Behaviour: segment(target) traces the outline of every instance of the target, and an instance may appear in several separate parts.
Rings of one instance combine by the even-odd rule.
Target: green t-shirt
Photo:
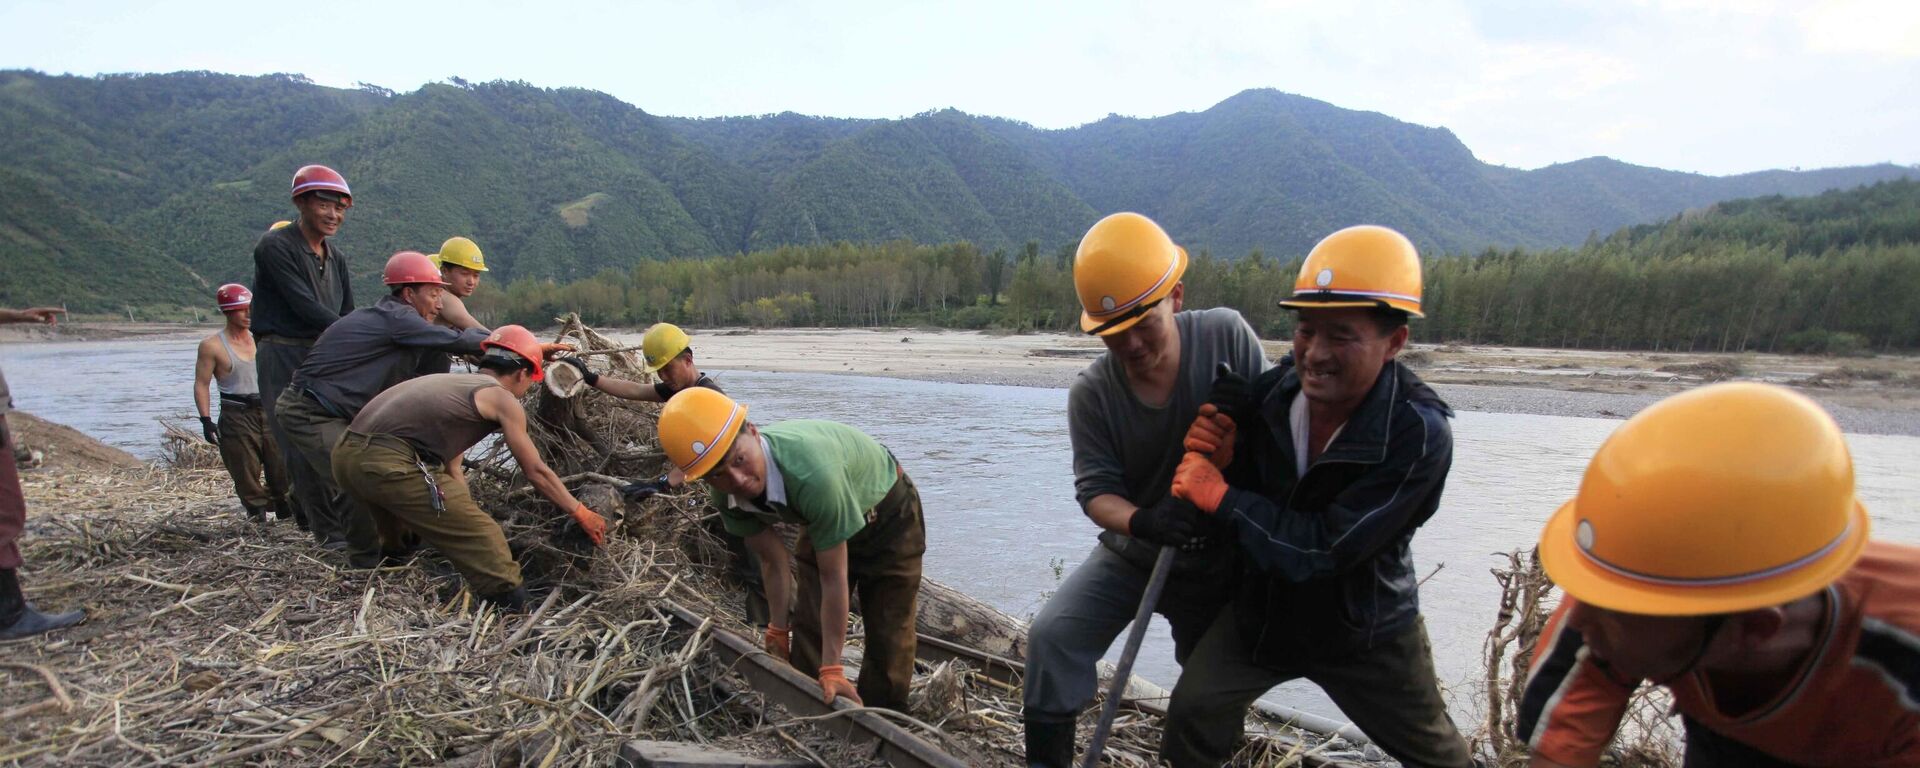
[[[760,427],[769,461],[765,506],[713,490],[713,499],[728,533],[745,538],[758,533],[776,521],[805,526],[816,550],[825,550],[848,540],[865,527],[869,511],[884,498],[899,478],[897,465],[890,453],[871,437],[852,427],[826,420],[795,420]]]

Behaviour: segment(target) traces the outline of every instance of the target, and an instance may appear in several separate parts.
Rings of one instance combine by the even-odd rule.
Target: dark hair
[[[490,346],[475,364],[478,368],[497,372],[503,375],[509,375],[518,370],[529,370],[533,369],[533,364],[525,358],[508,350]]]
[[[1371,311],[1371,316],[1376,326],[1382,335],[1389,335],[1399,329],[1408,325],[1410,316],[1404,311],[1383,306],[1376,306]]]

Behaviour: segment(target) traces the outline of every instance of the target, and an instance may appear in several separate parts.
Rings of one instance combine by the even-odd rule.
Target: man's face
[[[1158,305],[1144,313],[1138,322],[1123,331],[1099,337],[1109,351],[1132,376],[1141,377],[1164,366],[1174,366],[1179,362],[1174,356],[1178,334],[1173,315],[1179,310],[1184,286],[1176,286],[1173,292]]]
[[[1700,659],[1710,622],[1704,617],[1650,616],[1618,612],[1577,602],[1567,618],[1570,626],[1581,632],[1592,654],[1602,660],[1620,679],[1649,681],[1663,685],[1687,672]]]
[[[250,306],[226,311],[226,315],[232,323],[243,329],[250,329],[250,317],[251,313]]]
[[[446,290],[443,286],[435,284],[421,284],[408,287],[402,291],[401,297],[430,323],[438,317]]]
[[[721,460],[704,478],[714,488],[737,497],[754,498],[764,493],[766,485],[766,460],[755,424],[749,423],[742,428],[728,452]]]
[[[443,278],[451,284],[446,289],[456,296],[464,299],[471,296],[475,292],[480,281],[480,272],[459,265],[445,264],[442,269]]]
[[[302,221],[308,223],[323,236],[332,237],[337,233],[351,204],[350,198],[335,202],[324,200],[317,194],[309,193],[301,196],[295,203],[300,211]]]
[[[690,351],[683,351],[660,369],[660,375],[663,381],[676,391],[682,390],[692,386],[698,381],[699,373],[694,364]]]
[[[1299,309],[1293,345],[1293,354],[1304,393],[1310,400],[1329,405],[1347,405],[1359,403],[1371,389],[1381,370],[1405,344],[1408,330],[1403,326],[1387,333],[1382,332],[1370,309],[1364,308]]]

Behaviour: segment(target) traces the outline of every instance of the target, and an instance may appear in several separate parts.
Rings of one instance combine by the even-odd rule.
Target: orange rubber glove
[[[1184,450],[1206,455],[1215,467],[1223,469],[1232,463],[1237,426],[1231,417],[1221,413],[1215,404],[1209,403],[1199,407],[1198,415],[1186,434],[1183,443]]]
[[[1204,455],[1196,452],[1187,452],[1175,472],[1171,490],[1173,495],[1193,503],[1195,507],[1208,514],[1215,513],[1223,499],[1228,487],[1218,468]]]
[[[790,629],[769,624],[766,628],[763,645],[764,649],[771,655],[783,661],[790,662]]]
[[[575,347],[571,343],[563,342],[553,342],[551,343],[541,343],[541,347],[543,360],[548,361],[553,361],[556,355],[563,352],[571,352],[575,351]]]
[[[571,513],[572,517],[587,534],[595,546],[603,546],[607,529],[607,523],[606,519],[581,503]]]
[[[855,688],[845,677],[843,665],[829,665],[820,667],[818,679],[822,687],[823,701],[830,705],[838,697],[845,696],[857,705],[864,705]]]

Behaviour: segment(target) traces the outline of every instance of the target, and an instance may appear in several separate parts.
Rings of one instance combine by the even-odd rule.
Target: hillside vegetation
[[[339,240],[367,288],[387,254],[404,248],[430,251],[450,234],[469,235],[483,245],[497,278],[578,279],[661,260],[852,244],[973,242],[983,251],[1018,251],[1030,240],[1051,254],[1105,213],[1128,208],[1153,215],[1191,249],[1234,259],[1253,251],[1297,256],[1328,230],[1363,221],[1396,226],[1430,252],[1573,245],[1589,236],[1728,199],[1767,194],[1807,195],[1909,174],[1892,165],[1713,177],[1637,167],[1600,157],[1526,172],[1482,163],[1449,132],[1269,90],[1246,91],[1204,111],[1153,118],[1114,117],[1063,131],[943,109],[899,120],[852,120],[784,114],[722,119],[661,118],[601,93],[504,82],[431,84],[409,93],[319,87],[296,75],[245,77],[206,73],[77,77],[0,71],[0,253],[10,303],[63,301],[80,310],[195,301],[221,281],[251,281],[250,247],[267,224],[292,214],[284,192],[293,168],[312,161],[332,165],[350,177],[357,201]],[[75,283],[67,274],[105,274],[113,277]]]
[[[1920,348],[1920,253],[1920,181],[1895,181],[1807,198],[1767,197],[1726,202],[1654,225],[1630,227],[1577,248],[1495,249],[1453,256],[1426,254],[1426,320],[1416,322],[1415,334],[1428,341],[1595,348],[1846,353]],[[1075,330],[1078,312],[1070,274],[1072,246],[1046,251],[1033,242],[1012,253],[959,243],[931,246],[898,241],[874,245],[791,246],[723,258],[650,262],[574,283],[521,279],[470,304],[497,321],[544,323],[563,311],[578,310],[592,323],[642,325],[666,319],[706,327],[729,324],[842,326],[924,324],[963,328]],[[1199,250],[1186,275],[1188,307],[1229,306],[1240,310],[1267,339],[1291,335],[1291,314],[1274,303],[1289,292],[1302,255],[1277,260],[1257,252],[1233,261]]]

